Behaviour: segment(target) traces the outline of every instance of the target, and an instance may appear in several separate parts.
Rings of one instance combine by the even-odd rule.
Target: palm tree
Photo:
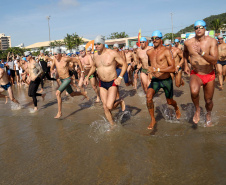
[[[70,50],[74,48],[76,48],[80,45],[83,44],[83,41],[81,37],[79,37],[76,33],[71,35],[70,34],[66,34],[68,35],[64,38],[65,47],[66,46],[68,50]]]
[[[216,19],[212,21],[211,24],[212,29],[215,30],[216,33],[219,33],[220,32],[220,28],[223,26],[223,22],[219,19]]]

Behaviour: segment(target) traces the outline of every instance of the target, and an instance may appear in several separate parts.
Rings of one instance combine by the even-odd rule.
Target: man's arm
[[[184,59],[183,52],[182,50],[179,50],[178,55],[180,58],[179,66],[182,67],[183,63],[184,63]]]
[[[41,66],[37,63],[35,63],[35,66],[37,70],[38,68],[38,73],[36,75],[37,78],[42,72],[43,74],[43,70]],[[33,71],[35,69],[34,67]]]
[[[73,58],[69,58],[69,62],[78,63],[78,64],[80,68],[82,73],[84,73],[84,69],[83,65],[82,65],[80,60],[74,57]]]
[[[2,78],[4,74],[4,70],[0,69],[0,80]]]

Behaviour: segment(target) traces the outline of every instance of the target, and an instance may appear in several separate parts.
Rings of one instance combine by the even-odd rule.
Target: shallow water
[[[31,100],[27,95],[27,88],[14,86],[14,95],[22,103],[19,109],[10,100],[6,106],[2,98],[0,102],[0,184],[118,184],[130,184],[139,185],[148,184],[226,184],[226,104],[226,90],[220,91],[215,89],[213,116],[213,127],[205,127],[205,109],[203,97],[203,92],[200,92],[200,104],[202,109],[200,121],[197,128],[193,128],[191,123],[194,112],[194,107],[190,98],[190,91],[187,84],[183,87],[174,89],[175,99],[181,109],[182,117],[179,121],[175,119],[175,112],[166,103],[163,91],[160,91],[154,99],[155,105],[155,114],[157,122],[157,128],[152,132],[146,129],[151,120],[147,110],[145,96],[140,86],[137,93],[130,87],[120,87],[120,93],[126,103],[126,112],[122,113],[119,107],[112,112],[117,125],[112,131],[104,116],[104,112],[101,103],[95,103],[94,94],[89,86],[88,91],[91,101],[81,101],[82,97],[69,98],[63,97],[63,115],[61,119],[57,120],[53,118],[57,112],[57,102],[55,96],[55,88],[47,81],[45,90],[47,93],[45,102],[38,98],[39,112],[30,113],[32,106]]]

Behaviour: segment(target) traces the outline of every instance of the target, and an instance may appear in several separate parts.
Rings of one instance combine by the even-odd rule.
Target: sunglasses
[[[200,28],[200,29],[204,29],[204,26],[195,26],[194,29],[197,30]]]
[[[55,52],[53,55],[57,55]]]
[[[164,46],[169,47],[171,45],[166,45]]]
[[[223,38],[218,38],[218,40],[223,40]]]
[[[139,43],[146,43],[143,41],[141,42]]]
[[[24,56],[27,57],[31,55],[29,55]]]
[[[151,37],[152,42],[153,41],[156,40],[160,40],[162,38],[160,37]]]
[[[94,45],[101,45],[101,43],[94,43]]]

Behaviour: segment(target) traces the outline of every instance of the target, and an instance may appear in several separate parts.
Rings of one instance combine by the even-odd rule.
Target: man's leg
[[[176,118],[179,119],[181,117],[181,113],[178,106],[176,101],[174,99],[173,101],[173,97],[172,99],[166,99],[168,104],[173,106],[175,110],[176,114]]]
[[[1,94],[1,91],[0,94],[0,98],[5,98],[6,100],[5,99],[5,104],[7,104],[8,100],[8,96]]]
[[[182,85],[183,87],[184,83],[184,82],[182,78],[182,70],[181,70],[177,73],[175,73],[175,83],[176,87],[180,87]]]
[[[58,112],[56,116],[54,118],[58,119],[59,118],[62,116],[62,102],[61,93],[58,89],[56,92],[56,95],[58,103]]]
[[[15,103],[19,104],[19,102],[15,99],[13,94],[12,87],[9,87],[8,90],[8,92],[10,100],[14,102]]]
[[[134,89],[137,89],[137,82],[138,76],[138,72],[135,71],[134,74]]]
[[[204,93],[205,105],[207,111],[206,118],[206,122],[207,126],[211,126],[212,122],[211,117],[211,113],[213,106],[213,101],[212,101],[214,93],[215,81],[215,80],[208,82],[207,84],[203,86]]]
[[[202,84],[202,83],[201,79],[197,76],[195,75],[191,75],[190,78],[190,85],[191,97],[195,107],[196,112],[195,113],[193,118],[193,122],[196,124],[199,122],[200,118],[200,114],[199,97],[200,88]]]
[[[149,82],[148,77],[149,76],[144,73],[141,73],[140,76],[143,86],[143,89],[146,95],[147,92],[149,83],[147,82]]]
[[[151,88],[148,88],[147,91],[146,96],[147,102],[147,106],[149,113],[151,117],[151,122],[148,127],[148,129],[153,129],[153,128],[156,123],[156,121],[154,115],[154,108],[153,97],[155,93],[155,90]]]
[[[91,82],[92,87],[94,90],[97,96],[96,102],[100,102],[100,100],[98,88],[96,82],[96,78],[94,77],[90,79],[90,84]]]
[[[226,78],[226,65],[224,65],[223,68],[222,72],[223,78],[223,82],[225,82]]]
[[[223,73],[223,68],[221,64],[217,64],[217,69],[219,82],[220,86],[218,87],[221,89],[223,89],[223,75],[222,71]]]

